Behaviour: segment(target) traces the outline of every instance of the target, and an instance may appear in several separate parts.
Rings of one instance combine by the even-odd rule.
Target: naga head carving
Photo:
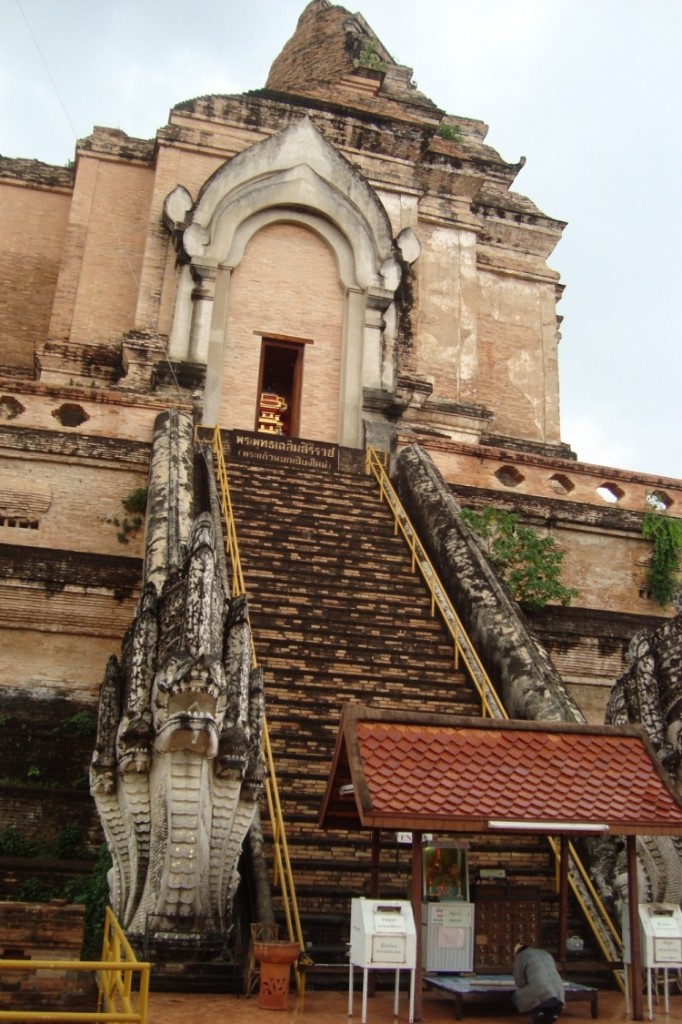
[[[182,750],[190,751],[213,759],[218,753],[219,739],[227,704],[227,683],[224,669],[218,657],[210,658],[203,651],[198,654],[172,657],[164,667],[155,674],[152,694],[154,741],[154,752],[161,753]]]

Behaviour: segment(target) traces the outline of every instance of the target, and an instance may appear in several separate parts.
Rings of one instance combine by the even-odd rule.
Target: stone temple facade
[[[148,484],[155,423],[171,409],[185,422],[232,430],[272,432],[358,451],[369,444],[394,455],[415,442],[432,460],[462,505],[503,507],[555,540],[564,553],[564,583],[579,592],[569,608],[550,606],[532,616],[533,630],[548,650],[570,698],[587,720],[602,722],[612,683],[625,669],[628,644],[635,632],[655,630],[672,615],[652,602],[646,579],[651,544],[640,536],[648,496],[655,493],[674,516],[682,505],[682,482],[582,463],[560,434],[558,360],[561,284],[549,261],[565,226],[512,188],[521,164],[509,164],[487,144],[485,123],[445,111],[415,88],[411,69],[397,63],[362,17],[324,0],[311,0],[261,89],[244,95],[214,95],[182,100],[150,141],[100,126],[77,144],[74,165],[64,169],[18,158],[0,157],[0,218],[5,228],[0,264],[0,535],[3,569],[0,585],[0,700],[70,703],[95,709],[104,669],[134,618],[143,580],[144,529],[129,509],[131,495]]]

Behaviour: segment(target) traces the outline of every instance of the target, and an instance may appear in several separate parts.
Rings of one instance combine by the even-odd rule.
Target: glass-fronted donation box
[[[467,851],[457,846],[443,844],[439,845],[428,845],[423,848],[423,969],[429,971],[452,972],[465,972],[473,970],[474,937],[474,907],[469,898],[468,858]]]

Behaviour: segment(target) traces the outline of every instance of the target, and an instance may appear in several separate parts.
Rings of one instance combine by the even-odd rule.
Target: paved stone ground
[[[259,1007],[257,995],[247,999],[228,995],[164,993],[150,993],[148,1024],[270,1024],[348,1024],[348,992],[309,991],[301,998],[292,993],[287,1010],[270,1010]],[[399,1024],[406,1024],[408,1017],[407,992],[401,992],[398,1018],[393,1017],[393,992],[383,991],[368,1000],[367,1024],[384,1024],[394,1020]],[[481,1024],[526,1024],[526,1017],[517,1016],[511,1007],[508,1013],[492,1007],[473,1006],[464,1008],[464,1021]],[[423,1021],[427,1024],[451,1024],[454,1020],[453,1003],[436,993],[423,993]],[[624,996],[615,991],[599,991],[599,1020],[604,1024],[620,1024],[630,1020],[626,1013]],[[654,1019],[668,1024],[678,1024],[682,1019],[682,995],[672,995],[669,1012],[665,1015],[663,1003],[654,1004]],[[587,1024],[591,1021],[588,1003],[571,1003],[560,1019],[560,1024]],[[357,989],[354,999],[354,1014],[350,1021],[361,1024],[361,993]],[[648,1019],[645,995],[645,1018]]]

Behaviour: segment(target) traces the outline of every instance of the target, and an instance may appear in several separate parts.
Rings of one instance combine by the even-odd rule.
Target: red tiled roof
[[[682,804],[675,794],[643,731],[638,727],[616,727],[474,719],[393,712],[348,705],[344,709],[337,748],[321,816],[322,825],[467,832],[488,832],[490,820],[554,824],[603,824],[618,834],[682,834]],[[340,798],[339,786],[353,784],[353,793]],[[537,831],[557,832],[562,829],[548,827]]]

